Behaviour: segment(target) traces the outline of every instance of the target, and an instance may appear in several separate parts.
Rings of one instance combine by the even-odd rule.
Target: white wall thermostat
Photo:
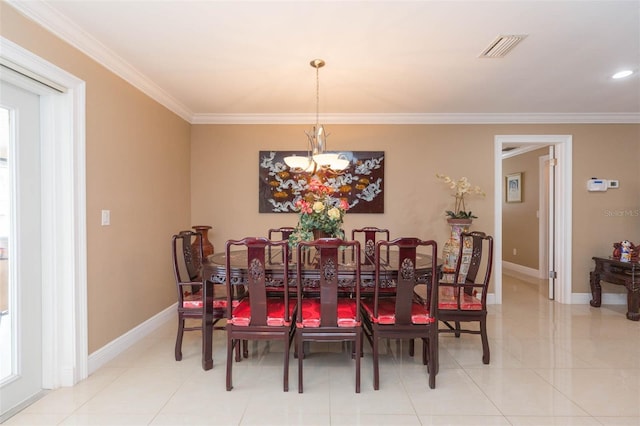
[[[606,179],[591,178],[587,182],[587,187],[588,191],[607,191],[608,183]]]

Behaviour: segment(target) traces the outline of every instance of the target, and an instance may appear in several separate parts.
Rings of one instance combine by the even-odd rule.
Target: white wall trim
[[[624,293],[602,293],[602,305],[627,305],[627,296],[626,292]],[[588,304],[592,299],[591,293],[573,293],[571,296],[571,304]],[[601,309],[599,308],[592,308],[595,309]]]
[[[0,424],[2,424],[9,419],[32,404],[46,395],[50,391],[42,390],[36,394],[31,396],[12,408],[1,415],[0,416]]]
[[[502,261],[503,268],[503,272],[506,273],[509,271],[514,272],[535,278],[539,280],[539,270],[514,263],[506,261]]]
[[[170,306],[114,340],[89,355],[89,374],[91,374],[123,352],[160,327],[168,321],[177,317],[177,302]]]
[[[43,187],[43,206],[48,205],[49,214],[43,216],[42,250],[48,261],[43,262],[43,283],[47,284],[42,298],[43,321],[43,388],[55,388],[62,386],[70,386],[87,377],[87,293],[86,238],[85,113],[85,85],[83,81],[5,38],[0,37],[0,56],[67,89],[66,93],[42,95],[44,128],[47,132],[48,145],[56,148],[43,151],[42,161]]]
[[[640,114],[629,113],[623,114],[581,114],[573,113],[569,114],[515,113],[494,113],[490,114],[470,113],[445,113],[441,114],[429,113],[399,113],[339,114],[320,114],[319,120],[325,124],[547,124],[551,123],[559,124],[636,123],[640,123]],[[190,124],[306,124],[313,123],[317,117],[313,114],[204,114],[197,113],[192,115]]]

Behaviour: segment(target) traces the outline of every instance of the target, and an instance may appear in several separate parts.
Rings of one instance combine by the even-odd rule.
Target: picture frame
[[[341,153],[349,160],[349,167],[337,175],[325,176],[323,171],[318,171],[315,175],[325,177],[327,182],[334,190],[334,197],[344,199],[349,205],[348,213],[384,213],[384,171],[385,155],[384,151],[349,151]],[[259,151],[258,166],[259,183],[258,192],[258,201],[259,213],[290,213],[297,212],[295,201],[303,195],[305,186],[314,175],[307,173],[293,173],[284,162],[284,158],[290,155],[308,156],[308,152],[302,151]]]
[[[506,183],[505,187],[506,195],[506,203],[518,203],[522,202],[522,173],[520,172],[518,173],[514,173],[506,175]]]

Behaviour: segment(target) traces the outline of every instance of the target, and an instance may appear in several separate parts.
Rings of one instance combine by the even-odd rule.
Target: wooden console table
[[[590,283],[592,295],[591,306],[596,307],[601,307],[601,295],[602,293],[600,281],[603,281],[618,285],[624,285],[627,290],[628,311],[626,315],[627,319],[634,321],[640,321],[640,263],[636,262],[623,262],[609,258],[593,257],[595,264],[595,269],[590,274]]]

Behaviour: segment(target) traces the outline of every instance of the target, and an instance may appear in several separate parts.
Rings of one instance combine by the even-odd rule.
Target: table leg
[[[592,271],[590,274],[590,284],[592,295],[592,299],[589,304],[593,307],[601,307],[601,291],[600,276],[598,272]]]
[[[633,280],[629,280],[626,282],[628,305],[628,311],[626,315],[627,319],[634,321],[640,321],[640,286],[634,284]]]
[[[204,280],[203,287],[203,302],[202,333],[202,367],[205,371],[213,368],[212,350],[213,318],[213,303],[212,303],[214,294],[213,283],[207,280]]]

